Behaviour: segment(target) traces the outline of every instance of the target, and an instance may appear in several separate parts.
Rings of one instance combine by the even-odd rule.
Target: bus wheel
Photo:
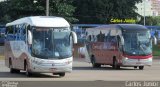
[[[20,70],[14,69],[12,65],[11,59],[10,58],[9,63],[10,73],[20,73]]]
[[[144,66],[139,66],[139,69],[142,70],[144,69]]]
[[[14,73],[20,73],[20,70],[16,69],[14,69]]]
[[[118,63],[116,59],[117,58],[113,58],[113,63],[112,68],[115,69],[120,69],[120,65],[118,65]]]
[[[91,59],[92,66],[93,68],[97,68],[101,67],[101,65],[96,63],[95,58],[93,56]]]
[[[134,66],[134,69],[137,69],[137,66]]]
[[[15,69],[13,69],[11,64],[9,65],[10,69],[10,73],[15,73]]]
[[[28,75],[28,77],[32,76],[32,74],[28,69],[28,65],[26,64],[25,70],[26,68],[26,73],[25,73],[27,77]]]
[[[60,78],[61,77],[64,77],[65,76],[65,72],[61,73],[59,73]]]
[[[51,73],[54,75],[59,75],[60,77],[64,77],[65,76],[65,72],[60,72],[62,73]]]

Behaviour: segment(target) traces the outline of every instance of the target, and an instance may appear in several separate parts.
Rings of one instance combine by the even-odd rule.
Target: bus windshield
[[[72,38],[70,34],[70,31],[64,28],[50,28],[46,29],[42,28],[35,28],[37,29],[33,29],[33,37],[32,52],[32,56],[39,58],[46,59],[62,59],[67,58],[72,56]]]
[[[140,31],[142,32],[129,32],[123,33],[125,45],[124,43],[124,53],[130,55],[148,55],[152,53],[152,43],[150,39],[150,35],[149,31],[142,31],[144,32]]]

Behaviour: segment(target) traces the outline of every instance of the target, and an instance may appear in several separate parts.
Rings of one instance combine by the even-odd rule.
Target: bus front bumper
[[[72,70],[72,64],[61,66],[54,66],[51,64],[44,65],[40,65],[34,64],[31,68],[31,72],[35,72],[44,73],[53,73],[66,72],[71,72]]]
[[[151,66],[152,64],[152,56],[151,58],[143,59],[137,59],[123,58],[122,61],[122,65],[125,66]]]

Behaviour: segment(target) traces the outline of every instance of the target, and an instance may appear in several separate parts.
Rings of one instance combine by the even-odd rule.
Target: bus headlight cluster
[[[128,60],[127,56],[126,58],[125,56],[125,60]]]
[[[123,63],[125,64],[128,59],[127,57],[123,57],[122,62]]]
[[[65,64],[69,64],[73,62],[72,61],[66,61]]]
[[[40,65],[44,62],[42,61],[37,61],[33,60],[32,62],[38,65]]]

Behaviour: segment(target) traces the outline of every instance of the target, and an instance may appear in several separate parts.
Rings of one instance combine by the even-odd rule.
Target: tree
[[[6,22],[15,20],[22,17],[31,16],[38,16],[36,15],[44,16],[46,12],[45,13],[46,7],[46,0],[7,0],[9,1],[1,2],[0,5],[0,11],[4,11],[1,15],[3,16],[0,16],[0,20],[1,22],[5,22],[6,24]],[[78,19],[76,19],[73,17],[72,17],[74,10],[75,12],[75,7],[72,6],[72,0],[50,0],[50,16],[61,16],[65,18],[70,22],[76,21]],[[5,19],[3,19],[3,17],[8,17]]]
[[[115,19],[117,18],[120,19],[135,18],[135,20],[138,14],[135,11],[136,7],[135,4],[140,2],[143,0],[74,0],[74,4],[73,4],[76,8],[76,10],[74,14],[74,15],[78,20],[79,18],[79,22],[76,23],[111,23],[110,21],[112,18]]]
[[[145,25],[152,26],[160,26],[160,16],[154,16],[156,17],[152,16],[154,17],[150,16],[146,16],[145,19]],[[141,17],[141,19],[138,23],[143,25],[144,23],[144,17]]]
[[[4,24],[10,21],[10,17],[7,13],[7,9],[8,11],[7,7],[7,3],[5,2],[1,2],[0,5],[0,24]]]
[[[66,19],[71,22],[74,22],[79,21],[77,19],[73,17],[73,13],[75,12],[75,7],[73,6],[72,5],[73,0],[51,0],[50,4],[51,4],[50,8],[51,6],[50,11],[50,15],[55,15],[64,17]]]
[[[155,24],[156,26],[160,26],[160,16],[158,16],[154,17],[154,18],[157,23]]]

